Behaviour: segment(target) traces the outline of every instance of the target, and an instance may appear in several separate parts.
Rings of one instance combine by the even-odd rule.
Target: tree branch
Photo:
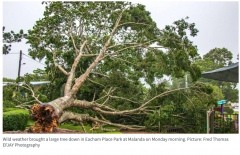
[[[103,57],[99,60],[102,60],[111,55],[115,55],[124,50],[131,48],[139,47],[143,47],[147,45],[144,44],[152,43],[151,42],[159,40],[160,39],[155,39],[141,44],[137,44],[134,46],[125,47],[125,48],[119,50],[112,53],[107,54]]]
[[[105,87],[105,86],[99,83],[94,81],[89,78],[88,79],[89,81],[96,84],[101,85],[99,86]]]
[[[91,72],[91,74],[93,74],[100,75],[105,77],[110,78],[109,76],[96,72]]]
[[[77,48],[72,34],[72,21],[71,23],[70,32],[70,36],[72,40],[74,47],[76,51],[76,53],[80,53],[80,52]]]
[[[130,24],[143,25],[152,27],[156,27],[155,26],[144,23],[140,23],[132,22],[128,22],[118,25],[118,27],[125,25]]]
[[[59,70],[61,70],[65,75],[69,76],[69,73],[68,73],[59,65],[55,62],[55,51],[53,51],[53,59],[55,67],[59,68]]]
[[[64,95],[66,95],[71,89],[72,83],[75,77],[75,73],[76,67],[80,60],[82,55],[82,51],[84,47],[87,42],[87,39],[82,45],[79,51],[79,53],[75,60],[73,64],[68,78],[65,86]]]
[[[58,123],[61,123],[67,120],[75,120],[79,122],[85,121],[89,121],[90,119],[90,121],[103,123],[109,125],[115,126],[120,128],[121,129],[138,130],[143,130],[146,128],[143,126],[135,126],[133,127],[125,125],[118,124],[109,122],[110,121],[103,120],[99,120],[101,119],[91,117],[87,114],[79,114],[71,112],[65,111],[60,118],[59,117]]]
[[[98,56],[100,54],[85,54],[81,56],[84,57],[89,57],[94,56]]]
[[[79,123],[81,126],[84,132],[85,134],[86,132],[86,130],[82,122],[80,120]]]
[[[18,84],[11,83],[11,85],[16,85],[24,88],[31,91],[32,95],[31,95],[35,100],[36,101],[41,104],[43,103],[37,99],[39,98],[37,97],[36,97],[34,92],[30,86],[26,84],[24,84],[28,87],[18,85]]]
[[[92,70],[98,63],[98,62],[102,60],[101,58],[104,54],[107,49],[107,47],[110,43],[110,41],[111,41],[115,31],[116,31],[118,25],[121,19],[122,15],[124,11],[124,9],[119,16],[117,20],[110,36],[108,40],[105,44],[101,52],[95,60],[89,67],[83,75],[80,76],[82,76],[81,79],[79,79],[77,83],[75,83],[71,90],[68,94],[69,96],[73,96],[72,95],[76,94],[77,90],[81,87],[84,82],[89,75]]]

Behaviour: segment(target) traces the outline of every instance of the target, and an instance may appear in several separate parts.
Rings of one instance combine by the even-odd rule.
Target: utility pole
[[[20,50],[19,62],[18,75],[18,81],[20,77],[21,66],[22,54],[22,50]],[[19,86],[18,85],[17,88],[17,92],[19,90]],[[19,85],[19,81],[18,84]]]

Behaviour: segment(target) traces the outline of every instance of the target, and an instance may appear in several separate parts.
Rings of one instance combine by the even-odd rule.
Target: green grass
[[[233,114],[236,114],[234,113],[239,114],[239,112],[238,111],[234,111]]]
[[[35,121],[34,121],[30,119],[29,119],[27,124],[30,126],[34,125],[35,123]]]
[[[17,108],[4,108],[3,106],[3,112],[7,112],[11,111],[20,110]]]
[[[60,125],[59,128],[73,130],[82,131],[83,133],[82,127],[79,125],[67,124],[63,124],[65,125]],[[89,133],[94,133],[109,134],[122,134],[122,133],[117,131],[113,132],[104,132],[100,129],[94,131],[90,131],[91,127],[89,126],[85,126],[86,132]],[[107,129],[116,129],[116,127],[109,126],[107,126],[103,128]]]
[[[82,127],[79,125],[67,124],[63,124],[65,125],[59,125],[59,128],[64,129],[75,130],[83,132]],[[104,132],[100,129],[94,131],[90,131],[91,127],[89,126],[85,126],[86,132],[88,133],[92,133],[107,134],[122,134],[122,133],[117,131],[111,132]],[[31,126],[34,125],[35,121],[31,120],[29,120],[27,124],[29,125],[25,128],[27,129]],[[103,128],[107,129],[116,129],[116,127],[110,126],[107,126]]]

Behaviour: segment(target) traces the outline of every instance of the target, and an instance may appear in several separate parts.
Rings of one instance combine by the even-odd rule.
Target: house
[[[51,82],[49,81],[37,81],[35,82],[30,82],[30,84],[34,86],[34,92],[38,91],[39,88],[44,84],[48,84]],[[15,82],[3,82],[3,86],[5,86],[9,84],[13,84]],[[20,86],[26,84],[23,82],[19,82],[19,84]],[[25,97],[27,97],[27,94],[24,94],[24,92],[22,92],[22,96]],[[13,93],[13,96],[15,96],[15,93]]]
[[[239,111],[239,103],[231,103],[231,107],[232,106],[235,108],[232,110],[236,111]]]

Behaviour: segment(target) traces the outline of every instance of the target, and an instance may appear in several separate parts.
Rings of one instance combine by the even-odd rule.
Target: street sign
[[[226,104],[226,100],[220,100],[222,101],[218,101],[218,105]]]

